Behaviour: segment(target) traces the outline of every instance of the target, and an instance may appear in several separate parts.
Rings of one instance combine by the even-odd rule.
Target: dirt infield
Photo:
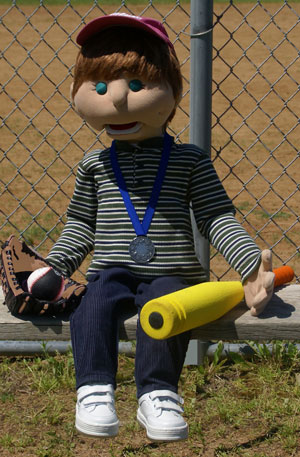
[[[244,4],[229,7],[223,4],[215,4],[214,53],[213,78],[212,155],[216,168],[237,208],[237,215],[262,248],[273,247],[275,267],[286,261],[298,271],[300,236],[299,214],[300,148],[300,95],[298,91],[300,75],[299,69],[300,27],[293,9],[286,7],[280,12],[281,4],[267,4],[267,8]],[[74,186],[74,168],[86,150],[93,148],[97,140],[95,133],[85,126],[71,108],[69,100],[72,67],[77,51],[74,41],[82,16],[87,14],[87,7],[67,8],[62,6],[49,9],[29,7],[8,10],[2,6],[3,24],[0,31],[1,46],[5,51],[0,64],[1,85],[5,85],[1,95],[1,115],[4,119],[1,134],[1,147],[5,154],[0,160],[0,179],[1,187],[0,202],[1,242],[10,234],[24,229],[27,240],[37,245],[41,243],[41,252],[45,253],[57,238],[63,225],[63,217]],[[167,16],[167,27],[173,41],[179,31],[189,32],[188,4],[183,4]],[[187,92],[171,126],[181,141],[188,141],[189,97]],[[182,32],[175,44],[186,80],[185,91],[189,85],[189,37]],[[235,277],[221,258],[216,254],[211,263],[212,279],[221,277],[227,279]],[[159,18],[171,10],[170,5],[159,5],[159,14],[154,7],[148,9],[147,15]],[[130,11],[140,15],[145,7],[135,5]],[[92,19],[103,12],[94,10],[84,20]],[[102,7],[106,14],[115,11],[116,7]],[[299,16],[300,5],[296,4],[292,6]],[[104,135],[99,138],[104,145],[108,143]],[[73,41],[65,41],[70,32]]]

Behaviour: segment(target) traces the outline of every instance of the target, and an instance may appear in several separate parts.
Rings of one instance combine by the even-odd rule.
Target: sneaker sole
[[[147,435],[148,438],[153,441],[177,441],[184,440],[188,438],[188,425],[186,424],[184,426],[166,430],[154,428],[147,423],[146,419],[138,409],[137,416],[137,420],[142,427],[146,429]]]
[[[116,436],[118,434],[119,426],[119,421],[116,422],[112,424],[106,424],[108,425],[103,424],[99,425],[99,424],[95,425],[87,423],[83,421],[78,417],[76,415],[75,426],[77,431],[85,435],[97,437],[103,437],[103,438],[107,437],[107,438]]]

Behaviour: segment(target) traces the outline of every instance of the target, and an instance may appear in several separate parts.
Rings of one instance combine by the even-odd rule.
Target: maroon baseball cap
[[[162,23],[155,19],[130,15],[123,13],[116,13],[114,14],[108,15],[97,18],[91,21],[86,25],[83,28],[79,33],[76,40],[78,44],[82,46],[90,37],[104,29],[116,26],[126,26],[143,30],[155,35],[161,39],[165,42],[173,49],[173,45],[169,38],[167,33]]]

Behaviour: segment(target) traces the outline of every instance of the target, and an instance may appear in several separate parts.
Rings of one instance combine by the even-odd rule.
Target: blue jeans
[[[118,366],[118,316],[123,307],[135,306],[139,314],[144,304],[152,299],[192,285],[182,278],[173,276],[162,277],[144,281],[138,278],[123,268],[112,268],[95,274],[88,285],[87,290],[79,306],[71,316],[71,334],[76,376],[76,388],[92,382],[113,384],[116,388],[116,374]],[[138,321],[136,339],[135,376],[138,397],[153,390],[160,389],[167,389],[176,393],[190,337],[190,331],[164,340],[154,340],[143,331]]]

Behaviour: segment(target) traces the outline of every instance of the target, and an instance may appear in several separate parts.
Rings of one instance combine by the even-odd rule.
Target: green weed
[[[244,201],[242,202],[237,205],[237,209],[239,209],[241,211],[247,211],[251,209],[251,205],[250,202],[246,201]]]
[[[0,446],[4,448],[4,449],[8,449],[13,447],[14,445],[14,438],[11,434],[7,433],[0,437]]]
[[[291,216],[290,214],[283,211],[280,211],[273,214],[271,214],[267,211],[263,209],[259,210],[254,210],[253,212],[258,218],[267,219],[273,219],[271,220],[278,219],[283,219],[285,220],[290,218]]]
[[[253,342],[249,341],[248,344],[253,350],[255,359],[258,359],[265,362],[273,362],[282,369],[288,368],[291,370],[295,370],[300,368],[300,353],[296,345],[292,342],[276,341],[272,341],[270,344]]]
[[[1,424],[0,445],[5,457],[82,457],[87,455],[109,457],[163,456],[196,457],[207,454],[217,457],[258,457],[295,457],[299,449],[300,387],[295,380],[300,371],[298,353],[293,345],[275,341],[272,346],[253,343],[253,357],[246,361],[240,355],[223,357],[223,342],[219,342],[214,359],[205,361],[203,367],[184,367],[180,380],[180,393],[184,399],[185,416],[190,428],[189,441],[180,443],[147,443],[144,430],[136,423],[136,389],[134,381],[134,359],[120,354],[118,385],[116,396],[117,411],[122,425],[118,437],[113,440],[99,440],[87,439],[76,433],[74,426],[74,414],[76,398],[73,360],[71,354],[50,356],[45,349],[44,354],[33,358],[0,358],[0,399],[2,398],[0,418]]]
[[[23,360],[23,364],[32,378],[32,388],[36,390],[39,393],[48,393],[64,387],[67,388],[74,388],[75,384],[74,369],[74,364],[71,352],[66,357],[60,356],[49,356],[46,354],[45,358],[36,357],[34,364],[26,359]]]
[[[224,349],[224,345],[223,342],[219,342],[217,346],[217,348],[213,356],[213,360],[211,361],[210,362],[208,358],[205,358],[203,365],[200,365],[198,369],[201,374],[202,374],[205,381],[208,382],[215,376],[221,372],[225,367],[226,361],[227,363],[227,358],[223,358],[222,355]]]
[[[55,213],[51,212],[44,212],[33,221],[29,216],[24,220],[29,226],[23,234],[24,239],[31,245],[35,245],[42,240],[46,240],[49,235],[53,238],[58,238],[61,232],[61,227],[56,225],[58,217]]]
[[[0,400],[2,403],[6,403],[13,402],[15,397],[14,396],[12,393],[8,392],[4,392],[0,394]]]

